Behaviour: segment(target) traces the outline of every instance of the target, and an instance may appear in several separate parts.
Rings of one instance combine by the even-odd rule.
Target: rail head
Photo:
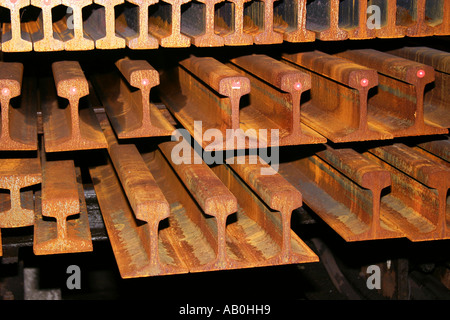
[[[232,59],[231,62],[267,82],[282,91],[291,93],[302,92],[311,89],[311,80],[309,75],[287,64],[266,55],[258,54],[253,54]]]
[[[15,186],[19,186],[21,187],[41,183],[42,179],[40,161],[36,158],[14,158],[10,159],[0,159],[0,188],[9,189],[13,188]]]
[[[191,57],[180,62],[180,65],[185,68],[220,94],[228,97],[235,96],[241,96],[249,93],[251,85],[248,78],[243,76],[234,70],[215,59],[210,57],[199,57],[191,56]]]
[[[400,143],[394,143],[396,144],[369,149],[369,152],[373,154],[394,167],[415,179],[425,185],[431,188],[438,189],[442,188],[446,190],[450,187],[450,168],[433,161],[419,152]]]
[[[110,155],[133,211],[137,219],[148,222],[155,220],[159,221],[169,216],[170,212],[170,206],[144,162],[140,154],[134,145],[115,145],[110,148]]]
[[[254,156],[238,156],[233,159],[233,161],[227,161],[228,165],[235,171],[266,204],[270,208],[284,213],[289,214],[294,210],[302,206],[302,194],[291,184],[283,177],[279,174],[268,164],[264,162],[261,158]]]
[[[301,67],[326,77],[350,87],[358,90],[369,89],[378,85],[378,75],[376,71],[349,61],[345,59],[318,51],[307,52],[294,54],[283,54],[283,59]]]
[[[8,100],[21,94],[21,90],[23,74],[23,65],[20,63],[0,62],[0,97],[2,101],[7,99]]]
[[[127,58],[123,58],[116,62],[116,66],[131,86],[144,90],[146,89],[148,90],[155,86],[159,85],[160,81],[158,71],[153,68],[146,60],[132,60]]]
[[[186,187],[206,214],[218,217],[221,216],[227,216],[237,211],[238,207],[236,198],[231,192],[205,163],[194,159],[195,155],[192,153],[188,156],[183,154],[182,159],[174,163],[172,155],[176,151],[175,147],[176,143],[172,142],[159,143],[159,148]]]
[[[349,148],[338,149],[334,149],[327,145],[325,150],[317,152],[317,156],[329,164],[337,170],[362,187],[371,190],[381,190],[391,185],[391,177],[389,172],[377,164],[368,159],[354,150]]]
[[[373,68],[383,75],[414,85],[424,85],[435,80],[435,70],[430,66],[390,54],[372,49],[361,49],[359,50],[349,50],[338,54],[338,56],[352,61],[367,67]]]
[[[59,61],[52,64],[52,69],[54,77],[57,93],[59,96],[70,100],[79,99],[89,94],[89,85],[78,61]]]
[[[398,56],[431,66],[437,71],[445,73],[450,74],[450,53],[436,49],[427,47],[405,47],[391,51],[388,53]]]
[[[46,161],[43,165],[42,194],[42,211],[43,215],[57,218],[58,217],[76,214],[80,212],[80,203],[75,169],[73,160],[63,160],[61,161]]]

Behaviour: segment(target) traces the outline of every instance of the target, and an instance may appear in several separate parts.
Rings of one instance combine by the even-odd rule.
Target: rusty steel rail
[[[38,158],[26,157],[12,159],[4,158],[0,159],[0,188],[8,192],[0,192],[0,230],[3,228],[15,228],[28,226],[32,226],[35,221],[33,193],[33,189],[27,188],[41,183],[42,179],[40,162]],[[0,238],[0,256],[2,255],[1,242]]]
[[[443,6],[441,12],[438,8],[434,8],[434,15],[440,18],[434,19],[433,24],[435,24],[434,27],[434,35],[438,36],[447,35],[450,33],[450,4],[448,1],[444,1]]]
[[[373,110],[372,117],[371,115],[373,125],[379,130],[391,133],[396,137],[441,134],[447,133],[448,129],[434,126],[424,113],[424,91],[426,85],[433,82],[435,78],[434,71],[432,67],[386,53],[371,49],[365,49],[361,50],[348,50],[337,55],[356,63],[377,70],[379,79],[378,92],[370,98],[368,102],[369,108]],[[386,101],[390,102],[388,105]]]
[[[21,150],[37,150],[37,118],[36,114],[37,110],[36,95],[36,84],[34,80],[27,77],[23,80],[23,65],[19,63],[0,62],[0,93],[1,115],[0,150],[18,151]],[[20,105],[12,106],[11,100],[21,95]]]
[[[89,94],[89,85],[78,62],[70,61],[53,62],[52,68],[54,77],[54,83],[48,79],[42,79],[40,86],[45,144],[45,152],[56,152],[76,150],[97,149],[106,148],[106,141],[91,106],[80,105],[80,102],[87,102],[81,99]],[[65,109],[60,108],[57,95],[68,100],[69,104]]]
[[[244,181],[226,164],[213,167],[213,171],[238,199],[238,208],[235,221],[227,225],[228,241],[240,249],[242,257],[238,257],[242,267],[250,267],[274,265],[292,263],[304,263],[317,262],[318,258],[315,254],[289,227],[289,210],[299,204],[299,199],[291,199],[284,207],[277,204],[277,196],[286,199],[292,196],[299,196],[293,193],[289,195],[275,186],[270,186],[264,200],[260,199]],[[268,182],[257,178],[252,185],[259,194],[263,194]],[[246,167],[239,165],[236,168],[247,181],[252,181],[253,175],[247,173]],[[274,179],[280,182],[280,176]],[[250,171],[255,168],[250,166]],[[272,206],[272,211],[267,205]],[[279,209],[284,212],[276,211]]]
[[[302,93],[311,88],[310,76],[284,63],[265,55],[249,55],[232,59],[227,65],[234,69],[250,80],[251,89],[249,96],[249,105],[242,106],[239,114],[240,128],[246,132],[249,130],[269,129],[270,130],[275,129],[279,130],[279,146],[317,143],[325,143],[326,139],[322,136],[307,126],[301,123],[301,109],[300,102]],[[263,139],[260,135],[259,140]]]
[[[255,136],[250,136],[251,142],[246,138],[244,132],[240,130],[239,111],[239,105],[242,96],[250,93],[250,83],[249,79],[227,66],[212,58],[198,58],[193,56],[180,62],[178,66],[172,70],[166,70],[161,76],[161,83],[159,87],[160,96],[163,102],[167,107],[204,149],[226,150],[227,145],[235,146],[234,138],[227,139],[227,129],[231,129],[238,138],[245,139],[245,146],[258,144]],[[204,132],[212,128],[219,129],[222,133],[223,139],[219,141],[209,142],[203,139]],[[195,121],[200,121],[201,128],[196,128]]]
[[[339,13],[339,27],[348,33],[348,39],[372,39],[376,37],[376,28],[368,28],[368,12],[370,1],[359,0],[357,1],[347,1],[347,5],[344,5],[342,9]]]
[[[302,115],[301,119],[305,124],[334,142],[340,142],[393,139],[393,134],[379,130],[371,122],[371,111],[368,105],[368,91],[378,85],[378,76],[376,71],[356,64],[344,59],[316,51],[293,54],[285,54],[281,57],[292,66],[305,72],[311,77],[310,99],[302,104]]]
[[[426,0],[418,0],[413,4],[406,4],[402,3],[397,6],[397,12],[396,16],[398,17],[396,23],[401,25],[406,26],[405,35],[409,37],[423,37],[430,36],[434,35],[434,29],[429,23],[432,17],[426,16]]]
[[[274,30],[274,4],[276,0],[264,0],[260,2],[252,2],[246,9],[244,6],[244,31],[253,36],[253,40],[254,44],[271,44],[282,43],[284,39],[284,35]]]
[[[450,103],[447,98],[450,96],[450,86],[447,84],[450,83],[450,53],[426,47],[406,47],[394,50],[389,52],[389,53],[433,67],[435,71],[435,77],[434,86],[430,89],[426,90],[424,96],[424,117],[427,121],[435,126],[446,128],[450,128]]]
[[[131,212],[137,220],[145,222],[145,226],[125,225],[127,234],[134,229],[140,237],[131,241],[136,242],[141,241],[137,247],[145,250],[145,256],[149,257],[139,265],[131,265],[121,263],[131,252],[125,247],[133,244],[124,242],[114,243],[115,236],[121,232],[110,222],[113,217],[112,213],[107,210],[102,213],[107,224],[107,229],[113,245],[121,273],[124,278],[130,275],[153,275],[171,273],[184,272],[185,267],[174,268],[167,265],[160,259],[158,229],[161,222],[170,215],[170,206],[135,145],[131,144],[119,144],[107,119],[101,121],[102,128],[108,141],[108,153],[118,178],[128,200]],[[105,165],[103,170],[111,170]],[[119,200],[112,203],[118,203],[122,205]],[[92,172],[98,172],[96,167]],[[123,235],[122,239],[129,239]]]
[[[238,266],[237,262],[232,260],[227,252],[226,239],[226,223],[229,216],[238,210],[237,199],[214,174],[210,168],[203,162],[195,160],[195,154],[191,151],[191,155],[183,154],[181,159],[175,163],[172,159],[176,151],[175,147],[178,143],[170,142],[159,144],[159,149],[171,167],[200,207],[202,212],[207,215],[215,218],[215,225],[208,224],[195,212],[187,212],[187,215],[201,228],[205,235],[213,245],[216,257],[207,264],[202,266],[191,266],[189,270],[214,270],[227,269]]]
[[[148,225],[137,220],[129,203],[125,194],[123,193],[120,182],[109,159],[106,163],[98,166],[89,168],[90,175],[95,182],[94,186],[97,196],[103,218],[118,266],[122,278],[128,278],[143,277],[161,274],[168,274],[185,273],[189,271],[180,259],[172,244],[169,240],[163,241],[164,237],[162,236],[164,229],[152,234],[148,232],[151,230]],[[155,260],[150,260],[151,255],[155,256],[155,252],[150,252],[150,243],[155,237],[158,241],[158,249],[157,254],[159,262],[159,266]],[[148,220],[155,220],[148,216]]]
[[[118,19],[116,19],[118,34],[126,40],[126,45],[132,49],[150,49],[158,47],[158,41],[156,38],[149,34],[149,16],[148,9],[150,5],[157,2],[153,0],[149,0],[141,1],[133,0],[131,1],[127,1],[139,7],[137,9],[126,7]]]
[[[418,148],[411,148],[401,144],[397,143],[391,145],[373,148],[369,149],[364,155],[391,173],[392,182],[390,192],[382,198],[381,207],[388,213],[388,219],[393,223],[412,241],[424,241],[448,239],[450,235],[450,226],[447,216],[447,193],[450,186],[450,164]]]
[[[242,156],[240,157],[234,157],[231,161],[227,161],[228,164],[237,175],[250,187],[253,192],[259,196],[270,209],[277,211],[281,214],[281,226],[282,240],[281,249],[278,260],[285,263],[295,262],[297,257],[301,259],[292,249],[291,234],[291,217],[293,210],[300,208],[302,205],[302,194],[296,189],[271,167],[263,162],[262,159],[256,157],[252,159],[252,156]]]
[[[165,136],[169,136],[173,133],[174,128],[153,103],[150,102],[150,93],[151,89],[159,84],[159,74],[147,61],[141,60],[132,60],[125,58],[115,62],[120,74],[113,72],[94,75],[92,79],[95,88],[104,107],[114,129],[119,139],[144,137]],[[130,90],[130,85],[139,90]]]
[[[236,46],[258,44],[274,44],[284,42],[309,42],[317,40],[336,41],[348,39],[358,39],[416,37],[450,34],[449,12],[450,5],[445,1],[434,4],[425,0],[411,1],[360,0],[356,1],[326,0],[300,1],[286,0],[281,1],[271,0],[258,1],[254,0],[203,0],[199,1],[185,0],[111,0],[1,0],[0,6],[9,9],[9,20],[2,22],[2,50],[6,52],[47,51],[70,50],[117,49],[126,46],[131,49],[155,49],[159,47],[188,47],[192,45],[200,47]],[[369,28],[367,24],[369,4],[380,8],[381,28]],[[41,10],[40,14],[28,13],[26,9],[33,6],[32,11]],[[67,10],[66,14],[61,16],[60,9]],[[23,13],[26,21],[22,22]]]
[[[251,45],[253,44],[253,36],[250,34],[244,31],[244,5],[251,0],[231,0],[230,3],[224,2],[224,4],[216,10],[214,18],[215,25],[214,28],[216,33],[224,38],[224,45],[232,46]]]
[[[125,48],[127,41],[116,33],[115,20],[115,7],[125,2],[125,0],[95,0],[92,2],[103,7],[92,11],[89,17],[84,22],[84,30],[95,43],[95,48],[100,49],[114,49]]]
[[[383,190],[391,185],[390,172],[364,157],[352,149],[332,149],[329,145],[324,148],[303,151],[303,156],[297,156],[281,163],[279,173],[302,193],[304,203],[318,215],[343,238],[347,241],[360,241],[404,237],[403,233],[387,219],[385,212],[381,210],[380,203]]]
[[[179,151],[174,142],[160,144],[160,149],[171,166],[202,210],[195,210],[186,203],[181,203],[186,210],[186,214],[202,231],[204,235],[217,251],[216,258],[202,267],[189,268],[191,270],[200,271],[243,268],[291,263],[305,263],[317,261],[317,257],[290,228],[288,210],[301,205],[301,199],[292,199],[284,205],[279,205],[277,197],[285,199],[289,197],[286,192],[288,188],[285,184],[276,186],[267,186],[268,180],[258,179],[253,186],[262,194],[266,188],[265,199],[274,210],[281,209],[283,213],[271,211],[245,184],[227,165],[223,164],[209,168],[204,162],[192,163],[194,156],[192,148],[190,156],[184,154],[180,163],[175,164],[172,159],[174,153]],[[171,203],[175,200],[174,196],[179,190],[173,188],[164,192]],[[155,171],[154,175],[159,177],[162,186],[165,178],[170,175]],[[243,174],[247,171],[245,165],[237,164],[237,169]],[[262,166],[267,170],[268,165],[249,166],[250,170],[260,170]],[[280,176],[271,180],[280,183]],[[246,176],[248,181],[254,178],[251,174]],[[215,223],[207,216],[215,216]],[[295,198],[299,193],[289,194]]]
[[[376,30],[376,36],[379,38],[401,38],[405,36],[406,30],[406,26],[400,25],[401,21],[397,21],[397,0],[388,1],[376,0],[371,1],[372,4],[380,6],[381,10],[383,13],[383,19],[385,23],[381,28]]]
[[[33,41],[33,50],[38,52],[57,51],[61,51],[65,49],[65,44],[59,36],[53,29],[52,13],[52,9],[60,5],[61,5],[61,0],[52,1],[46,0],[31,0],[30,3],[33,6],[41,8],[41,13],[37,21],[31,21],[27,23],[28,31],[30,34]]]
[[[307,2],[306,0],[301,0],[297,1],[283,1],[278,3],[274,9],[274,30],[283,34],[284,40],[290,42],[315,42],[316,36],[314,32],[306,29],[306,16],[307,12],[306,8]]]
[[[215,6],[219,3],[223,2],[223,0],[200,0],[197,2],[192,2],[189,7],[182,15],[181,32],[190,37],[191,43],[197,47],[215,47],[224,46],[225,42],[223,37],[215,33],[215,25],[214,21],[215,11]]]
[[[28,52],[33,50],[33,43],[32,43],[28,33],[26,33],[25,27],[21,25],[20,14],[21,9],[25,8],[30,5],[30,0],[19,0],[13,1],[9,0],[5,0],[0,2],[0,6],[9,9],[10,13],[10,22],[1,22],[2,26],[1,31],[2,31],[1,36],[1,50],[5,52]],[[25,38],[27,39],[22,38],[22,33]]]
[[[340,0],[329,0],[327,1],[314,1],[307,5],[307,17],[306,28],[315,32],[318,40],[326,41],[339,40],[344,40],[348,38],[348,32],[339,27],[339,6]],[[308,14],[308,9],[311,13]]]
[[[42,179],[42,190],[36,194],[35,209],[35,221],[33,243],[33,252],[37,255],[42,255],[83,252],[88,252],[93,250],[87,210],[81,178],[81,171],[77,166],[76,168],[73,160],[48,160],[43,147],[41,151]],[[46,216],[55,219],[53,220],[45,219]],[[67,218],[75,217],[71,219]]]
[[[308,76],[283,63],[263,55],[235,58],[231,64],[226,65],[212,58],[202,58],[192,57],[181,61],[178,67],[162,74],[160,90],[161,99],[178,120],[191,134],[205,150],[228,150],[235,149],[325,142],[325,138],[300,122],[300,99],[302,92],[310,88],[310,80]],[[222,137],[217,137],[212,143],[207,140],[210,128],[220,130]],[[241,105],[241,97],[249,93],[249,103]]]
[[[82,10],[93,3],[92,0],[61,0],[61,4],[71,8],[72,12],[70,16],[66,18],[64,28],[61,32],[62,32],[61,38],[63,39],[64,43],[64,47],[66,51],[94,50],[95,46],[95,41],[87,35],[84,29],[83,16]]]

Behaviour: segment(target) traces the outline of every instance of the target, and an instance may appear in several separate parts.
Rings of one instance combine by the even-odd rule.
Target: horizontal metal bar
[[[316,40],[335,41],[351,39],[418,37],[438,35],[449,35],[448,11],[449,5],[443,0],[433,6],[424,0],[413,1],[415,2],[375,0],[368,1],[316,0],[285,0],[281,1],[267,0],[262,1],[248,0],[215,1],[169,0],[164,1],[150,0],[116,0],[112,1],[100,0],[1,0],[0,6],[8,8],[10,19],[2,24],[2,51],[9,52],[76,50],[117,49],[126,46],[131,49],[155,49],[159,47],[188,47],[192,45],[199,47],[239,46],[257,44],[275,44],[285,42],[311,42]],[[21,11],[31,6],[42,11],[40,15],[32,17],[30,21],[22,21]],[[63,5],[68,9],[65,16],[54,22],[52,9]],[[370,22],[380,24],[371,26]]]
[[[431,125],[424,114],[424,91],[427,84],[432,83],[435,79],[434,71],[432,67],[386,53],[371,49],[364,49],[360,50],[348,50],[337,55],[339,56],[367,67],[373,68],[379,72],[379,79],[378,92],[368,100],[369,109],[373,109],[372,120],[375,126],[382,130],[392,133],[395,137],[440,134],[444,134],[448,132],[447,128],[442,128]],[[386,104],[385,101],[390,101],[390,104]]]
[[[166,119],[155,105],[150,102],[150,93],[151,89],[159,84],[159,74],[147,61],[141,60],[132,60],[125,58],[117,61],[116,65],[120,73],[114,71],[106,73],[100,73],[93,75],[91,79],[96,92],[99,96],[99,101],[94,103],[101,103],[104,107],[114,129],[119,139],[164,136],[169,136],[174,132],[174,127]],[[132,89],[131,87],[138,88],[138,90]]]
[[[368,110],[368,94],[370,89],[378,86],[378,76],[376,71],[341,58],[316,51],[293,54],[284,54],[283,59],[295,67],[311,75],[311,82],[310,99],[302,104],[302,122],[334,142],[340,142],[393,139],[390,133],[379,130],[370,123],[370,110]]]
[[[340,235],[347,241],[359,241],[403,237],[403,233],[387,219],[384,212],[380,210],[380,205],[382,190],[390,186],[391,182],[389,172],[374,164],[352,149],[332,149],[329,145],[326,149],[320,148],[313,149],[287,161],[280,163],[279,173],[302,193],[304,203],[316,213]]]
[[[89,94],[89,85],[78,62],[72,61],[62,61],[53,63],[54,84],[51,83],[49,79],[42,79],[40,87],[41,93],[41,106],[43,114],[43,121],[45,144],[46,152],[55,152],[75,150],[97,149],[106,148],[106,141],[91,106],[83,108],[79,108],[80,101],[87,102],[89,100],[80,100]],[[61,97],[65,98],[69,101],[69,105],[64,109],[60,108],[56,94]]]
[[[87,211],[81,178],[81,173],[80,169],[75,167],[73,160],[48,160],[43,149],[41,151],[42,173],[42,190],[36,196],[35,206],[36,218],[34,231],[33,250],[36,255],[42,255],[81,252],[88,252],[93,250]],[[43,217],[49,217],[56,220],[47,220]],[[74,219],[66,219],[74,215]]]
[[[424,117],[427,122],[432,125],[444,128],[450,128],[450,104],[447,99],[450,94],[450,86],[446,85],[450,80],[450,54],[444,51],[425,47],[406,47],[390,51],[388,53],[424,64],[434,68],[435,76],[434,86],[426,90],[424,94]]]

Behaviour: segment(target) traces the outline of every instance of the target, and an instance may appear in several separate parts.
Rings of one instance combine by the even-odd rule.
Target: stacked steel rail
[[[361,0],[357,1],[341,0],[277,0],[252,1],[244,0],[204,0],[200,1],[180,0],[107,0],[0,0],[1,50],[7,52],[81,50],[129,48],[134,49],[154,49],[160,47],[188,47],[192,45],[200,47],[236,46],[258,44],[272,44],[286,42],[309,42],[317,40],[334,41],[352,39],[419,37],[450,34],[450,4],[446,1],[407,1]]]
[[[14,158],[3,152],[0,164],[1,188],[10,191],[0,193],[0,229],[34,226],[34,251],[36,255],[92,251],[93,247],[83,189],[82,169],[89,172],[121,275],[125,278],[298,263],[316,262],[319,258],[291,228],[291,214],[304,203],[347,241],[407,238],[413,241],[441,240],[450,238],[449,199],[450,175],[448,130],[450,121],[450,105],[446,99],[449,53],[425,48],[404,48],[388,52],[369,50],[350,50],[331,55],[318,51],[284,54],[277,58],[260,54],[236,57],[228,61],[193,56],[182,60],[171,69],[157,70],[146,60],[120,59],[105,73],[92,69],[87,77],[77,61],[59,61],[52,64],[50,78],[23,77],[24,69],[20,63],[2,62],[0,71],[1,115],[0,151],[17,151]],[[280,149],[280,164],[270,163],[251,153],[252,148]],[[208,152],[232,151],[222,163],[208,163],[198,150]],[[170,117],[151,101],[151,88],[157,88]],[[82,167],[74,158],[73,153],[86,153],[88,167]],[[198,145],[188,144],[186,135],[177,135],[175,128],[185,128]],[[261,129],[278,132],[276,139],[259,134]],[[204,139],[214,128],[223,139]],[[420,138],[420,144],[411,139],[401,144],[393,138]],[[41,125],[35,107],[35,97],[39,97]],[[236,156],[233,152],[248,148],[249,154]],[[341,142],[363,142],[355,148]],[[232,144],[235,139],[243,138],[243,145]],[[232,139],[227,139],[227,129],[234,132]],[[200,130],[194,126],[196,121],[203,121]],[[167,141],[171,135],[179,141]],[[192,38],[201,43],[206,38]]]

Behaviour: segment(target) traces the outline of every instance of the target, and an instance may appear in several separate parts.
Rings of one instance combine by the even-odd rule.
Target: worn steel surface
[[[424,94],[424,117],[426,121],[435,126],[446,128],[450,128],[450,102],[448,98],[450,95],[450,53],[443,51],[425,47],[406,47],[394,50],[389,52],[389,53],[411,60],[433,67],[435,74],[435,80],[432,87],[427,89]]]
[[[394,137],[427,135],[448,133],[448,129],[434,126],[432,120],[428,119],[427,114],[424,114],[424,94],[425,86],[435,80],[434,71],[432,67],[386,53],[371,49],[364,49],[360,50],[348,50],[337,55],[351,61],[365,66],[377,70],[379,82],[377,94],[370,97],[368,102],[369,108],[372,110],[371,117],[372,124],[380,131],[386,131],[394,135]]]
[[[301,119],[304,123],[334,142],[342,142],[372,140],[392,139],[393,135],[388,132],[382,131],[371,123],[371,114],[368,105],[368,91],[378,85],[378,76],[376,71],[351,62],[347,60],[316,51],[293,54],[283,54],[283,60],[289,62],[298,69],[310,75],[311,79],[310,99],[302,104],[302,115]]]
[[[36,98],[36,84],[34,80],[27,77],[23,80],[23,65],[19,63],[0,62],[0,93],[1,115],[0,150],[18,151],[19,150],[37,150],[37,130],[36,111],[37,107]],[[11,99],[16,98],[13,106]]]
[[[162,136],[169,136],[173,133],[174,128],[153,103],[150,102],[150,90],[159,84],[159,74],[147,61],[141,60],[132,60],[125,58],[117,61],[116,65],[123,78],[117,72],[113,72],[102,74],[96,74],[92,79],[95,88],[110,120],[115,132],[119,139],[131,138]],[[137,88],[139,90],[134,90],[129,87]]]
[[[47,160],[44,150],[41,150],[42,176],[42,191],[36,194],[35,209],[35,222],[33,242],[33,252],[37,255],[59,254],[64,253],[87,252],[93,250],[87,210],[84,195],[81,177],[80,169],[75,167],[73,160]]]
[[[54,84],[48,79],[42,79],[40,83],[41,101],[46,152],[55,152],[76,150],[99,149],[106,147],[106,141],[103,135],[99,124],[90,105],[80,105],[80,102],[86,103],[89,100],[81,99],[89,94],[89,85],[78,62],[70,61],[62,61],[53,63]],[[57,95],[68,100],[69,104],[63,109],[58,105],[62,102],[58,99]]]

